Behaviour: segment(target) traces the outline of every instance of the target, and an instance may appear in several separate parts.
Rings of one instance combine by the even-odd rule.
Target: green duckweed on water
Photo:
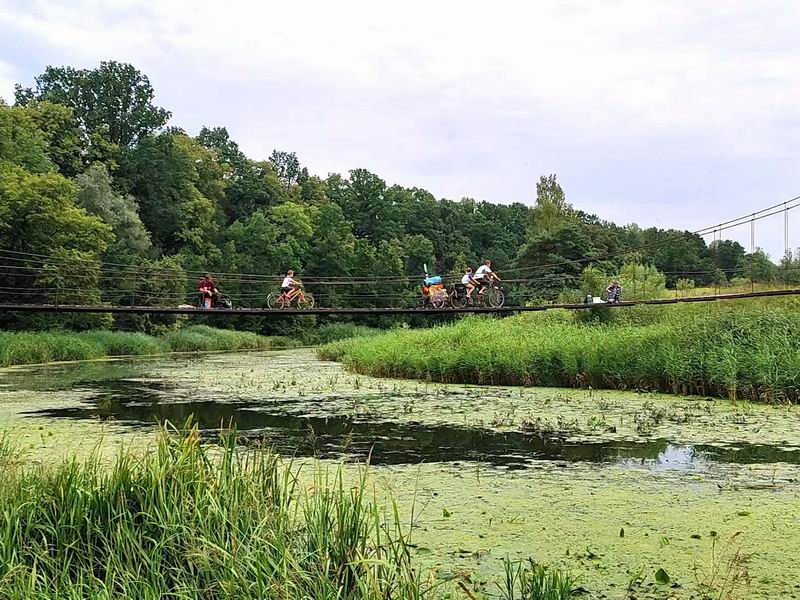
[[[0,372],[0,412],[5,423],[42,463],[78,444],[86,451],[99,442],[112,458],[122,441],[136,443],[142,452],[152,447],[154,418],[200,418],[207,440],[233,417],[246,443],[259,442],[294,456],[295,464],[344,464],[347,474],[372,453],[370,481],[385,502],[396,499],[403,523],[414,522],[411,541],[415,562],[441,579],[468,576],[473,590],[498,592],[492,581],[504,575],[503,558],[534,559],[574,573],[593,598],[702,598],[703,573],[724,564],[738,572],[735,598],[789,598],[798,593],[793,557],[800,551],[794,529],[800,514],[800,471],[796,451],[800,445],[800,418],[797,407],[636,392],[459,385],[375,378],[345,371],[340,364],[316,360],[311,350],[277,352],[172,357],[10,369]],[[659,568],[669,575],[670,585],[656,583]]]

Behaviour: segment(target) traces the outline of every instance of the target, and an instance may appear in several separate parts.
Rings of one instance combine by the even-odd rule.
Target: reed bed
[[[320,358],[340,361],[353,371],[376,376],[417,378],[442,382],[514,385],[536,385],[648,390],[769,401],[798,402],[800,395],[800,312],[793,302],[749,304],[739,302],[706,308],[694,306],[650,307],[626,314],[630,309],[596,309],[614,312],[615,319],[594,321],[572,313],[530,314],[505,319],[467,318],[453,325],[423,330],[399,330],[375,337],[346,340],[321,347]]]
[[[316,474],[312,488],[298,486],[297,471],[270,453],[238,450],[231,434],[214,447],[201,446],[196,429],[179,437],[162,434],[154,451],[141,457],[123,451],[111,465],[103,465],[97,455],[80,462],[77,458],[56,466],[25,466],[7,443],[0,446],[0,599],[166,598],[179,599],[416,599],[437,594],[411,565],[410,554],[396,511],[385,514],[368,494],[364,474],[352,487],[344,483],[341,472]]]
[[[0,366],[43,363],[59,361],[88,360],[111,356],[160,354],[173,351],[180,352],[256,349],[267,349],[273,346],[270,338],[247,332],[217,329],[202,325],[195,325],[157,337],[139,333],[98,330],[83,332],[50,331],[40,332],[0,332]],[[288,344],[276,344],[284,347]]]

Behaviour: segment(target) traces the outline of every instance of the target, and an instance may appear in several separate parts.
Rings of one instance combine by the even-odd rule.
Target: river
[[[450,385],[373,378],[346,373],[339,364],[318,361],[311,350],[288,351],[129,359],[15,368],[0,371],[0,415],[7,435],[19,442],[31,462],[55,460],[71,453],[113,452],[122,444],[147,446],[158,420],[180,424],[192,417],[211,441],[223,425],[235,424],[244,443],[271,447],[300,464],[356,466],[369,459],[371,479],[380,498],[396,498],[405,518],[415,520],[411,539],[420,564],[442,579],[456,574],[487,582],[500,575],[502,557],[529,558],[573,570],[593,598],[701,598],[702,583],[712,583],[722,594],[726,576],[732,593],[715,598],[800,598],[796,559],[800,552],[800,410],[794,406],[765,406],[703,398],[629,392]],[[661,568],[671,577],[669,585],[657,584],[653,574]]]

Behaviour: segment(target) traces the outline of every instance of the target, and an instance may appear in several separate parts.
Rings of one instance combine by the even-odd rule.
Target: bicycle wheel
[[[431,303],[432,307],[436,309],[440,309],[444,307],[445,302],[445,298],[442,296],[436,296],[432,298],[431,299]]]
[[[275,309],[276,307],[277,302],[276,301],[276,297],[274,293],[271,293],[267,296],[266,301],[267,307],[270,309]]]
[[[298,308],[303,309],[310,309],[314,307],[315,302],[313,296],[310,294],[304,294],[304,296],[298,299],[297,304]]]
[[[458,293],[454,293],[449,296],[450,303],[452,307],[457,309],[466,307],[467,301],[466,296],[457,294]]]
[[[486,299],[489,305],[494,308],[499,308],[504,305],[505,297],[503,291],[498,289],[488,291],[489,295]]]

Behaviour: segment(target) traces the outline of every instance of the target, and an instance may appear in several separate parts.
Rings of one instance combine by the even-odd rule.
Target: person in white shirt
[[[296,294],[299,288],[300,282],[293,278],[294,274],[293,270],[289,270],[283,280],[281,287],[282,292],[287,300],[291,300]]]
[[[466,297],[468,301],[471,301],[471,294],[475,287],[474,277],[472,269],[468,267],[464,275],[461,280],[462,285],[464,285],[466,290]]]
[[[486,285],[490,283],[494,280],[500,281],[499,277],[491,269],[491,260],[485,260],[483,265],[480,266],[476,269],[474,278],[479,287],[478,295],[483,294]]]

